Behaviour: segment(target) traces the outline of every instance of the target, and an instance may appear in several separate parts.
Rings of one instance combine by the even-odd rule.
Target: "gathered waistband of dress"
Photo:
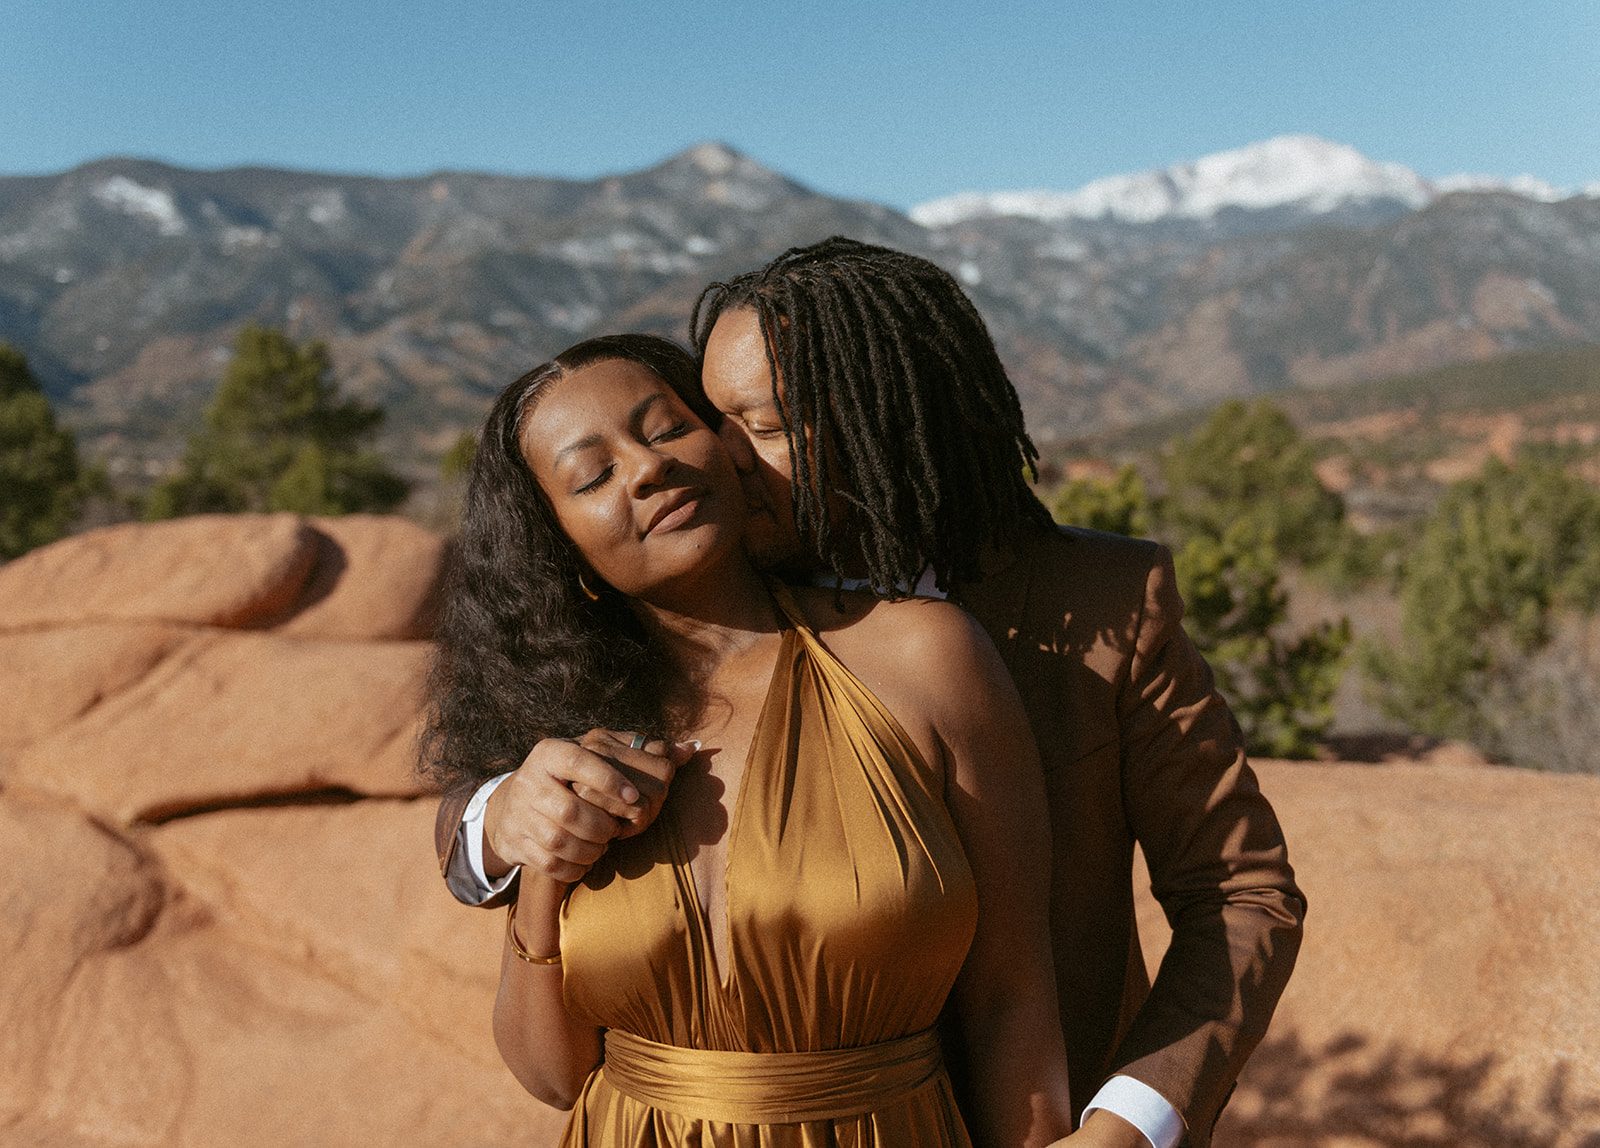
[[[879,1109],[922,1086],[943,1068],[937,1033],[932,1028],[892,1041],[852,1048],[812,1052],[745,1052],[693,1049],[657,1043],[614,1028],[606,1032],[603,1077],[616,1090],[650,1106],[686,1116],[737,1124],[784,1124],[846,1118]]]

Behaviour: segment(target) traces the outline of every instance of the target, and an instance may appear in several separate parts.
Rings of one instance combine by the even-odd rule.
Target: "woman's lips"
[[[659,509],[646,530],[645,534],[665,533],[676,529],[691,521],[699,509],[701,500],[698,492],[685,491],[680,495],[675,495]]]

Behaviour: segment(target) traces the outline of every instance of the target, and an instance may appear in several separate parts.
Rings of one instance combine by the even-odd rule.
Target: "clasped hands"
[[[633,749],[635,734],[595,728],[577,739],[546,739],[536,744],[518,769],[494,790],[486,806],[483,826],[484,864],[487,875],[494,880],[518,865],[562,883],[576,882],[602,856],[611,841],[641,834],[657,816],[676,771],[695,754],[697,743],[652,739]]]

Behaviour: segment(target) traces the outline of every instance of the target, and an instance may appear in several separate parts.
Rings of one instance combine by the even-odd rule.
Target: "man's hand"
[[[612,840],[641,833],[656,817],[675,772],[698,749],[694,744],[651,740],[634,750],[632,733],[595,729],[576,740],[547,739],[535,745],[521,766],[494,791],[485,807],[483,853],[486,875],[497,879],[517,864],[567,884],[580,879]]]
[[[1150,1148],[1150,1142],[1138,1128],[1105,1109],[1095,1109],[1080,1129],[1061,1139],[1053,1142],[1048,1148]]]

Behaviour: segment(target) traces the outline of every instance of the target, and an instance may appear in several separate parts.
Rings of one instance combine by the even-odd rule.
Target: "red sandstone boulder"
[[[406,1007],[425,1005],[419,1016],[433,1016],[436,1009],[460,1022],[441,1025],[441,1035],[453,1039],[485,1029],[497,982],[504,914],[466,911],[444,892],[433,855],[415,846],[430,836],[435,802],[428,800],[381,800],[228,810],[172,821],[145,834],[145,843],[223,925],[284,951],[315,953],[320,966],[347,981],[391,994],[407,986]],[[481,1052],[481,1039],[463,1043]]]
[[[84,965],[107,952],[135,945],[147,934],[164,905],[166,892],[158,867],[131,844],[60,804],[0,792],[0,998],[0,1130],[35,1109],[44,1082],[47,1051],[59,1036],[61,1002]]]
[[[1271,1028],[1218,1126],[1217,1145],[1540,1145],[1549,1148],[1588,1148],[1600,1133],[1600,778],[1544,774],[1482,765],[1354,765],[1257,762],[1263,786],[1280,816],[1309,909],[1304,946]],[[1140,916],[1142,934],[1157,939],[1152,966],[1165,937],[1159,910],[1147,899]]]
[[[403,795],[421,792],[413,771],[422,678],[428,653],[425,642],[316,642],[269,634],[201,631],[137,682],[58,731],[17,751],[4,772],[6,781],[69,797],[85,809],[119,824],[159,819],[190,810],[336,788],[369,795]]]
[[[366,516],[309,520],[282,515],[203,516],[166,523],[114,527],[61,541],[0,568],[0,778],[65,795],[117,822],[159,818],[190,809],[331,788],[390,795],[417,793],[411,767],[426,637],[434,615],[445,547],[443,538],[401,519]]]
[[[125,524],[72,537],[32,552],[0,568],[0,632],[101,621],[160,621],[239,628],[275,627],[300,636],[376,639],[424,639],[431,632],[446,544],[442,537],[397,517],[365,515],[307,519],[284,513],[268,515],[202,515],[153,524]]]
[[[289,616],[277,628],[280,633],[323,638],[402,639],[427,638],[431,633],[438,607],[438,592],[447,543],[440,535],[393,516],[351,515],[309,520],[318,541],[316,561]]]
[[[501,943],[502,915],[467,911],[443,896],[426,842],[432,803],[373,801],[353,805],[235,810],[180,820],[141,837],[182,887],[181,901],[136,945],[100,953],[55,994],[45,1014],[55,1021],[48,1039],[34,1041],[30,1103],[8,1135],[45,1144],[417,1145],[553,1143],[564,1118],[527,1097],[501,1065],[488,1033]]]
[[[184,645],[194,633],[189,627],[149,622],[103,622],[0,633],[0,764],[10,751],[48,736],[141,681],[167,656]]]
[[[318,553],[317,535],[299,515],[282,514],[233,516],[205,515],[158,523],[117,525],[65,539],[0,566],[0,631],[108,620],[167,621],[235,627],[253,626],[282,612],[295,600],[311,571]]]
[[[552,1142],[565,1118],[528,1098],[500,1064],[489,1030],[504,918],[456,906],[437,878],[431,846],[432,801],[383,799],[418,793],[411,769],[423,671],[445,542],[398,518],[303,519],[279,515],[202,518],[109,529],[62,542],[0,569],[0,1049],[0,1142],[54,1148],[112,1145],[478,1145]]]

